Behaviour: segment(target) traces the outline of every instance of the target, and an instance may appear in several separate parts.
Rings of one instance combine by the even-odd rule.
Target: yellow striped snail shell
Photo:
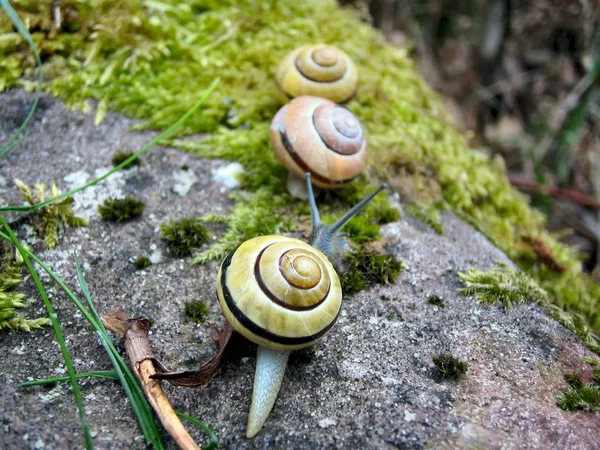
[[[248,240],[227,256],[219,270],[217,290],[222,310],[226,318],[235,329],[248,339],[257,344],[275,350],[294,350],[313,345],[331,328],[340,310],[342,297],[340,282],[336,272],[326,256],[320,251],[298,239],[273,235],[258,237]],[[253,280],[250,289],[247,280]]]
[[[282,61],[277,68],[275,78],[278,89],[286,101],[299,96],[309,95],[327,98],[337,103],[343,103],[349,101],[356,93],[358,81],[357,69],[351,59],[342,51],[332,46],[320,44],[303,46],[289,53]]]
[[[301,177],[307,172],[311,173],[313,184],[319,187],[330,189],[340,188],[359,174],[366,167],[367,143],[363,129],[358,119],[347,109],[323,98],[308,96],[303,96],[292,100],[278,111],[272,122],[270,132],[272,145],[278,159],[294,174]]]
[[[248,339],[258,345],[255,378],[246,434],[249,439],[258,433],[267,419],[279,392],[290,352],[313,344],[322,338],[334,324],[341,308],[342,294],[339,278],[329,259],[332,255],[335,245],[336,233],[379,192],[387,186],[382,185],[350,210],[333,225],[325,225],[321,223],[313,193],[309,173],[306,173],[306,181],[313,226],[310,245],[294,238],[273,235],[257,237],[244,242],[223,260],[217,276],[217,294],[222,311],[233,328]]]

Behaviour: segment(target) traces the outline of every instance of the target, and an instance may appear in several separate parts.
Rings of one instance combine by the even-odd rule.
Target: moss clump
[[[436,380],[441,381],[447,380],[454,381],[458,381],[463,378],[467,371],[468,367],[467,363],[463,362],[459,358],[455,357],[449,353],[442,353],[432,357],[434,366],[433,371],[433,375]]]
[[[360,291],[365,288],[368,284],[388,284],[394,282],[403,268],[402,262],[390,255],[382,254],[372,251],[364,249],[346,254],[344,261],[348,268],[341,274],[340,279],[342,290],[344,294],[352,294]]]
[[[347,106],[359,117],[369,137],[370,164],[363,185],[375,184],[375,178],[385,180],[396,190],[425,209],[424,219],[441,232],[436,214],[448,207],[483,233],[547,291],[550,302],[560,310],[555,314],[568,324],[567,315],[579,314],[587,326],[600,331],[600,285],[583,272],[577,255],[544,230],[544,220],[509,183],[502,161],[470,147],[469,139],[451,126],[440,101],[418,74],[407,49],[391,46],[370,26],[364,9],[341,8],[332,0],[258,2],[212,1],[196,3],[162,0],[158,9],[133,0],[97,0],[61,3],[62,25],[55,27],[53,1],[14,0],[13,5],[29,27],[44,59],[45,89],[61,97],[71,106],[89,110],[88,98],[99,100],[95,118],[100,121],[107,108],[145,120],[140,128],[164,129],[188,110],[200,94],[218,75],[222,80],[218,90],[209,99],[202,113],[194,115],[179,132],[183,134],[211,134],[207,139],[174,140],[172,144],[205,157],[234,160],[244,165],[243,188],[250,194],[235,197],[231,215],[255,222],[266,213],[261,206],[254,214],[252,201],[273,200],[268,216],[285,215],[280,221],[297,221],[294,208],[278,206],[289,200],[284,191],[286,172],[274,159],[269,142],[269,123],[279,107],[272,77],[278,62],[292,49],[307,43],[326,42],[340,47],[357,62],[361,80],[356,97]],[[30,87],[34,64],[25,40],[15,32],[6,14],[0,14],[0,90],[15,85]],[[233,220],[227,233],[197,259],[197,263],[221,256],[247,236],[242,224]],[[522,239],[524,235],[542,238],[563,271],[551,270]]]
[[[527,302],[535,302],[544,305],[547,303],[547,293],[530,277],[526,274],[518,270],[514,270],[505,267],[501,268],[496,268],[486,272],[478,269],[471,269],[464,273],[458,273],[459,277],[464,284],[466,286],[459,291],[466,295],[474,295],[479,302],[491,304],[502,303],[505,309],[509,309],[514,304],[521,304]]]
[[[24,307],[24,295],[13,291],[22,281],[21,268],[21,260],[16,258],[12,246],[3,240],[0,243],[0,331],[4,329],[29,332],[50,323],[49,318],[29,319],[24,318],[21,314],[17,314],[17,309]]]
[[[442,298],[436,294],[432,294],[428,296],[427,301],[430,304],[437,306],[441,308],[444,308],[445,306],[444,302]]]
[[[135,154],[131,151],[117,151],[113,156],[111,161],[113,166],[117,166],[123,163]],[[137,158],[130,163],[123,167],[128,168],[135,165],[138,166],[141,164],[141,159]]]
[[[184,302],[184,313],[187,318],[191,321],[195,323],[199,324],[203,323],[208,315],[209,311],[207,305],[202,301],[193,301],[189,302]]]
[[[167,224],[161,224],[160,231],[162,240],[165,241],[168,247],[176,256],[181,257],[189,256],[198,248],[206,242],[210,235],[206,228],[200,223],[198,219],[190,218],[185,218],[178,221],[171,221]]]
[[[133,264],[136,270],[142,270],[149,267],[151,264],[150,258],[144,255],[137,258],[133,261]]]
[[[103,204],[98,206],[98,212],[104,220],[111,222],[123,222],[135,219],[141,216],[145,208],[145,203],[138,199],[131,197],[126,197],[118,199],[110,198],[104,200]]]
[[[593,378],[590,382],[584,383],[579,375],[570,373],[564,376],[570,386],[565,392],[556,396],[556,400],[557,406],[566,411],[574,411],[579,410],[595,412],[600,412],[600,361],[593,358],[584,358],[584,361],[594,368]]]
[[[52,249],[57,245],[59,237],[59,231],[67,226],[72,227],[81,227],[87,225],[87,220],[81,217],[75,216],[73,209],[74,200],[71,196],[65,199],[52,203],[41,208],[34,212],[32,221],[34,226],[44,237],[44,244],[46,248]],[[15,179],[15,184],[24,200],[31,205],[43,202],[60,195],[60,191],[54,183],[52,186],[50,192],[46,192],[46,188],[45,184],[41,183],[36,184],[32,189],[19,179]]]

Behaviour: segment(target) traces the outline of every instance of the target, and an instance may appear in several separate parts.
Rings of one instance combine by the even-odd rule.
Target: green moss
[[[428,296],[427,301],[430,304],[437,306],[441,308],[444,308],[445,306],[444,302],[441,297],[440,298],[437,294],[433,294]]]
[[[253,193],[234,194],[230,197],[238,204],[228,216],[209,216],[199,219],[208,222],[216,222],[226,224],[228,229],[209,249],[199,254],[194,260],[194,264],[201,264],[209,260],[223,258],[238,245],[244,241],[257,236],[281,233],[294,230],[297,225],[294,221],[287,217],[284,213],[289,206],[289,196],[285,194],[273,196],[268,189],[260,189]]]
[[[98,206],[98,212],[104,220],[111,222],[123,222],[132,220],[141,216],[145,207],[145,203],[138,199],[131,197],[126,197],[118,199],[110,198],[104,200],[103,204]]]
[[[584,358],[584,361],[594,368],[594,372],[593,379],[589,382],[584,383],[579,375],[571,373],[565,375],[566,380],[570,386],[565,392],[556,396],[556,400],[557,406],[566,411],[575,411],[579,410],[595,412],[600,412],[600,361],[593,358]]]
[[[60,201],[52,203],[37,210],[32,213],[32,222],[37,231],[44,236],[44,244],[46,248],[52,249],[57,245],[59,237],[59,233],[65,226],[74,227],[79,227],[87,225],[87,220],[81,217],[75,216],[73,209],[74,201],[72,197],[68,197]],[[54,183],[48,194],[45,184],[41,183],[36,184],[32,189],[19,179],[15,179],[15,184],[24,200],[31,205],[42,202],[60,195],[60,191]]]
[[[198,219],[190,218],[185,218],[178,221],[171,221],[167,224],[161,224],[160,231],[162,240],[165,241],[168,247],[176,256],[181,257],[189,256],[198,248],[206,242],[210,235],[206,228],[200,223]]]
[[[576,389],[583,387],[583,382],[580,376],[577,374],[573,372],[569,372],[564,375],[565,380],[569,385],[570,386]]]
[[[351,252],[345,255],[344,262],[347,267],[340,276],[341,287],[344,294],[352,294],[360,291],[365,288],[368,284],[388,284],[394,282],[403,268],[403,264],[391,255],[381,254],[369,250],[361,249],[355,252]]]
[[[21,265],[21,261],[15,257],[15,253],[10,244],[3,240],[0,243],[0,330],[30,331],[41,327],[50,323],[49,318],[27,319],[16,311],[24,306],[24,294],[12,291],[22,282]]]
[[[145,120],[139,128],[164,129],[185,112],[216,76],[222,77],[220,87],[209,99],[201,114],[194,115],[181,131],[182,135],[210,134],[208,138],[177,139],[172,144],[204,157],[234,160],[244,165],[243,187],[250,194],[233,198],[232,215],[255,225],[259,217],[282,215],[280,222],[298,222],[294,208],[280,206],[290,199],[284,191],[286,172],[274,159],[268,137],[269,123],[279,106],[272,81],[275,67],[285,54],[301,44],[323,42],[338,45],[354,59],[360,72],[360,85],[355,99],[347,105],[362,121],[369,139],[370,163],[363,185],[371,186],[384,179],[407,200],[419,205],[415,212],[441,232],[440,211],[449,208],[484,234],[544,288],[563,323],[572,322],[577,313],[590,330],[600,331],[600,285],[583,273],[578,255],[544,231],[544,216],[530,208],[525,198],[509,185],[502,161],[470,147],[468,138],[453,128],[437,96],[426,86],[409,57],[408,50],[387,44],[381,35],[370,27],[364,9],[341,8],[332,0],[249,2],[198,0],[152,2],[152,8],[133,0],[93,0],[89,2],[61,1],[62,25],[55,29],[52,1],[14,0],[14,6],[29,28],[44,60],[47,91],[60,96],[71,106],[90,110],[89,97],[98,100],[96,118],[99,122],[107,108]],[[34,64],[25,41],[14,31],[8,17],[0,11],[0,90],[15,85],[30,87]],[[220,257],[250,234],[236,218],[224,235],[195,261],[199,262]],[[558,273],[545,266],[522,241],[522,235],[541,237],[565,271]],[[272,206],[254,208],[266,199],[274,199]],[[358,232],[359,240],[375,234]]]
[[[474,295],[479,302],[491,304],[502,303],[505,309],[509,309],[513,305],[529,302],[535,302],[545,305],[547,302],[547,294],[533,279],[523,272],[505,267],[501,268],[495,268],[489,271],[484,271],[476,269],[471,269],[464,273],[457,274],[465,286],[459,291],[466,295]]]
[[[134,152],[130,151],[117,151],[113,156],[111,161],[114,167],[126,161],[129,158],[133,156]],[[125,168],[135,165],[139,166],[141,163],[141,159],[137,158],[127,165],[126,164]]]
[[[184,302],[184,313],[187,318],[191,321],[195,323],[199,324],[203,323],[208,315],[209,311],[207,305],[202,301],[193,301],[189,302]]]
[[[150,258],[144,255],[137,258],[133,261],[133,264],[136,270],[142,270],[149,267],[151,264]]]
[[[467,363],[463,362],[459,358],[455,357],[449,353],[441,353],[432,357],[434,366],[433,371],[434,378],[440,381],[448,380],[453,381],[458,381],[463,378],[467,371],[468,367]]]

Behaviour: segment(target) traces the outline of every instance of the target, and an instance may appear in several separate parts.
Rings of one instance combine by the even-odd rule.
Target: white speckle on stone
[[[109,177],[98,184],[90,187],[73,195],[75,202],[73,209],[77,215],[89,219],[97,214],[98,205],[102,203],[104,199],[109,197],[118,198],[123,196],[122,188],[125,186],[125,178],[123,172],[116,172]],[[84,184],[93,179],[103,175],[111,169],[109,168],[97,168],[92,176],[84,170],[70,173],[63,178],[66,184],[66,190],[70,190]]]
[[[36,450],[40,450],[44,448],[45,446],[44,442],[40,439],[38,439],[35,443],[34,445]]]
[[[322,428],[327,428],[331,426],[337,425],[337,423],[336,421],[332,419],[327,418],[319,421],[318,425]]]
[[[367,371],[364,367],[359,364],[352,363],[348,362],[342,362],[339,367],[339,373],[343,378],[354,379],[364,379],[367,375]]]
[[[237,176],[240,174],[245,172],[242,165],[236,162],[221,167],[212,171],[212,179],[213,181],[222,185],[229,189],[232,189],[239,186],[240,183]]]
[[[407,410],[405,410],[404,413],[404,420],[407,422],[411,422],[415,420],[416,416],[415,414]]]
[[[162,261],[162,252],[159,250],[154,250],[149,257],[149,261],[150,260],[152,264],[155,264],[161,261]]]
[[[192,170],[179,170],[173,173],[174,180],[173,191],[178,195],[183,197],[183,196],[187,195],[191,188],[198,180],[198,178]]]

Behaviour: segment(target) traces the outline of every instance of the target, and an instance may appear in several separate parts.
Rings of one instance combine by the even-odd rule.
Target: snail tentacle
[[[251,438],[259,432],[268,417],[278,395],[286,368],[290,351],[272,350],[262,346],[258,346],[256,367],[252,399],[248,420],[246,438]]]
[[[313,230],[310,240],[311,245],[319,250],[329,258],[332,256],[335,242],[335,234],[353,217],[359,212],[380,192],[387,187],[387,183],[382,183],[378,188],[353,207],[341,218],[331,225],[325,225],[321,223],[318,211],[312,189],[310,172],[305,174],[307,186],[309,204],[312,217]]]

